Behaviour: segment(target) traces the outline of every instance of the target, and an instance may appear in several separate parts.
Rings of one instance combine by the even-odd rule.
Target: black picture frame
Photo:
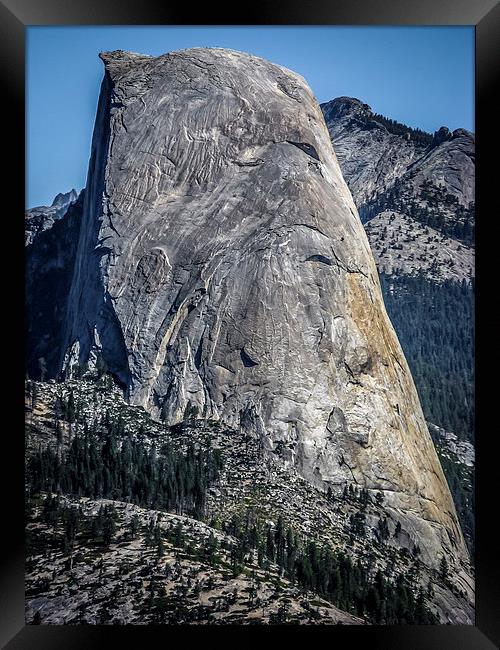
[[[490,650],[500,643],[500,580],[496,523],[496,464],[499,448],[495,420],[496,382],[486,378],[487,368],[498,368],[497,334],[500,323],[492,312],[497,293],[496,267],[499,220],[496,214],[496,158],[498,150],[498,110],[493,98],[497,86],[500,32],[500,6],[497,0],[365,0],[254,1],[239,8],[214,7],[211,2],[199,7],[149,0],[0,0],[0,70],[6,115],[3,125],[5,171],[3,177],[5,211],[3,220],[4,252],[14,252],[4,278],[4,352],[12,357],[3,363],[9,391],[3,412],[15,413],[14,426],[3,425],[2,449],[4,462],[2,499],[3,539],[7,546],[0,556],[0,643],[9,650],[33,648],[98,648],[116,644],[140,643],[143,647],[171,640],[173,631],[183,634],[183,643],[212,643],[211,635],[230,637],[237,632],[250,642],[279,633],[279,641],[284,628],[262,626],[205,628],[170,626],[27,626],[24,622],[24,373],[19,345],[12,343],[23,329],[23,297],[24,291],[23,238],[25,139],[24,110],[24,54],[25,28],[31,25],[194,25],[321,25],[475,25],[476,37],[476,137],[477,149],[476,216],[477,235],[476,290],[477,443],[476,456],[476,626],[374,626],[321,628],[317,626],[292,627],[295,642],[314,642],[314,635],[326,632],[335,648],[359,643],[371,648],[415,650]],[[11,137],[11,145],[6,144],[6,135]]]

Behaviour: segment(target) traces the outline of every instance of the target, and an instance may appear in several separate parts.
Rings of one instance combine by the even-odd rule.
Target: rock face
[[[320,109],[305,81],[294,73],[253,56],[222,49],[190,49],[154,58],[119,51],[101,54],[106,69],[100,97],[71,284],[65,311],[63,343],[56,352],[58,371],[70,372],[71,358],[85,362],[98,352],[122,383],[129,400],[173,425],[194,409],[199,417],[220,420],[260,437],[266,449],[284,445],[286,462],[314,485],[340,491],[350,481],[384,493],[386,504],[420,540],[423,558],[432,565],[444,554],[451,563],[467,563],[467,554],[448,488],[427,430],[411,375],[383,305],[375,264],[351,194],[344,181]]]
[[[425,150],[426,146],[388,132],[386,128],[374,119],[374,114],[369,106],[354,98],[340,97],[321,105],[324,115],[344,177],[348,183],[354,199],[361,212],[365,205],[392,185]]]

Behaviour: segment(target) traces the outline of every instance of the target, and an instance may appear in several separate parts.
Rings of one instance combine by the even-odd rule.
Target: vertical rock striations
[[[119,51],[101,54],[106,70],[101,92],[67,314],[64,353],[67,360],[77,352],[82,362],[99,349],[109,368],[120,380],[131,400],[172,425],[196,408],[199,417],[217,419],[261,437],[264,447],[284,446],[286,461],[317,487],[341,490],[350,481],[384,493],[386,504],[419,539],[424,561],[434,565],[444,552],[452,562],[468,561],[450,494],[425,424],[411,375],[383,305],[377,274],[368,241],[336,159],[320,107],[302,77],[256,57],[224,49],[190,49],[154,58]]]

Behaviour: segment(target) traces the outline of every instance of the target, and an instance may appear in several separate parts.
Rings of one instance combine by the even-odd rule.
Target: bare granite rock
[[[182,420],[187,409],[197,408],[199,417],[221,420],[232,426],[246,427],[270,449],[283,440],[290,448],[288,463],[315,485],[340,489],[350,480],[385,493],[388,506],[401,510],[415,526],[428,550],[467,562],[467,554],[450,494],[425,423],[408,367],[384,309],[374,261],[350,193],[342,177],[320,109],[305,81],[294,73],[253,56],[222,49],[189,49],[154,58],[122,52],[101,53],[106,69],[97,116],[75,268],[68,305],[66,339],[61,361],[77,349],[80,362],[99,348],[110,370],[120,378],[130,400],[171,424]]]
[[[448,487],[429,435],[407,363],[384,308],[375,263],[350,192],[342,176],[320,108],[302,76],[256,57],[230,50],[199,48],[175,52],[155,58],[120,51],[101,54],[106,70],[99,101],[86,188],[78,221],[76,249],[64,269],[72,275],[59,309],[62,334],[51,340],[49,375],[71,374],[71,364],[101,358],[121,383],[128,399],[171,425],[184,419],[186,412],[241,428],[258,437],[269,451],[286,442],[285,464],[318,488],[341,492],[346,483],[355,483],[384,494],[386,506],[418,540],[424,556],[438,563],[443,554],[470,600],[472,582],[468,556]],[[471,622],[471,608],[464,600],[450,615],[455,622]]]

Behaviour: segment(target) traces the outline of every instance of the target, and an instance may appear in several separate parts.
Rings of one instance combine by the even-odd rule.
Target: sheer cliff
[[[70,377],[73,366],[101,359],[120,383],[127,399],[171,427],[190,415],[202,420],[215,420],[258,439],[268,455],[280,448],[282,463],[318,489],[340,494],[348,484],[363,487],[370,494],[383,493],[385,507],[420,548],[423,562],[434,567],[445,556],[466,598],[454,607],[453,620],[471,621],[471,583],[468,557],[450,493],[424,419],[411,374],[384,307],[377,272],[366,235],[340,169],[321,110],[304,80],[290,71],[253,56],[229,50],[200,48],[175,52],[155,58],[119,51],[100,54],[106,67],[97,112],[86,190],[82,197],[74,252],[67,266],[71,277],[62,297],[60,335],[52,340],[50,375]]]

